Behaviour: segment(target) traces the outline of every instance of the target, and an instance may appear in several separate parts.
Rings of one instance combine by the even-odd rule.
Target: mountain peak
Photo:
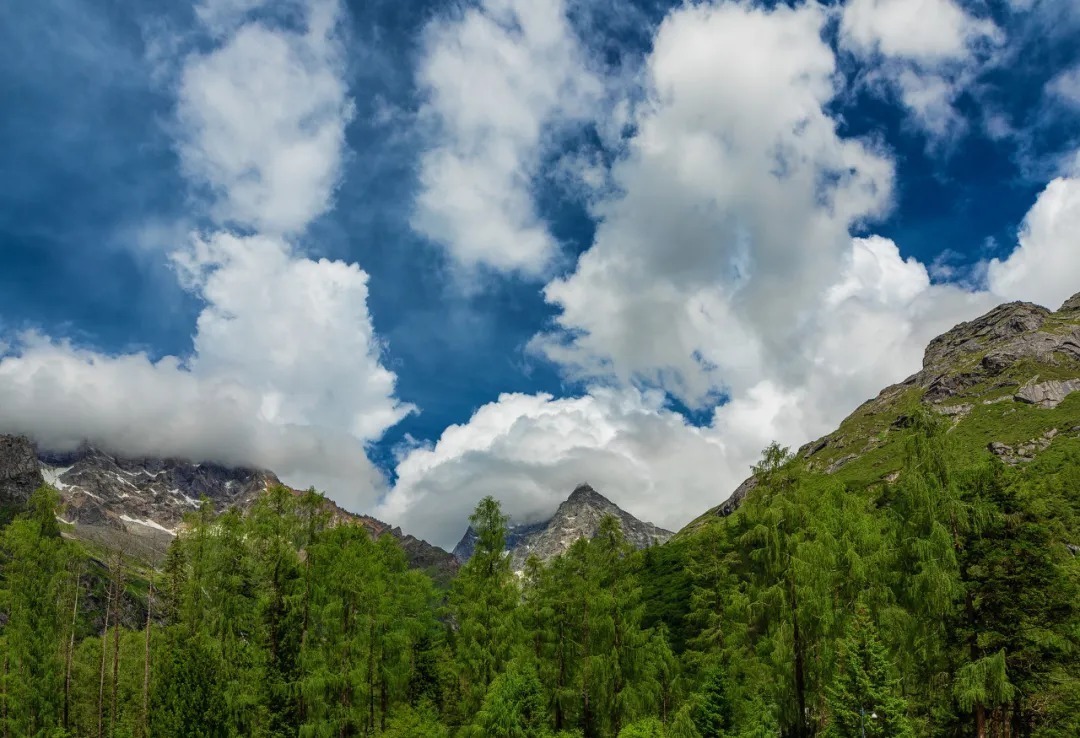
[[[526,525],[510,525],[507,538],[507,550],[511,556],[513,569],[521,572],[528,557],[535,554],[541,561],[548,561],[565,552],[578,539],[595,537],[604,517],[611,515],[617,518],[629,543],[639,549],[666,541],[673,534],[648,522],[642,521],[622,509],[587,483],[580,483],[559,506],[553,516],[547,520]],[[454,550],[454,554],[462,563],[471,556],[476,542],[475,532],[470,527]]]
[[[605,506],[614,506],[612,502],[598,492],[586,482],[578,485],[568,497],[565,503],[585,504],[589,504]]]

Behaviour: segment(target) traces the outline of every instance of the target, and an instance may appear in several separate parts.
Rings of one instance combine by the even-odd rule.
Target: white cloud
[[[349,434],[326,427],[274,423],[262,414],[263,393],[242,381],[187,370],[174,356],[152,362],[144,353],[110,356],[32,334],[24,334],[0,361],[0,432],[30,433],[46,448],[71,449],[87,438],[110,451],[135,456],[177,456],[206,461],[271,468],[286,481],[302,487],[321,483],[340,501],[351,506],[370,506],[386,484],[364,454],[362,444]]]
[[[492,494],[521,522],[534,521],[550,514],[578,483],[586,481],[634,514],[660,524],[679,525],[687,500],[696,498],[702,510],[717,494],[714,482],[704,470],[715,468],[714,460],[723,456],[722,444],[707,432],[688,426],[681,416],[663,408],[659,394],[596,389],[584,397],[554,399],[548,395],[507,394],[478,410],[468,423],[448,428],[433,448],[414,450],[398,465],[398,483],[375,515],[401,523],[408,531],[450,548],[462,533],[469,513],[482,496]]]
[[[911,114],[912,122],[929,135],[929,146],[935,147],[955,139],[967,129],[966,123],[955,107],[956,98],[972,83],[984,52],[1002,41],[1003,35],[991,20],[974,17],[954,0],[850,0],[842,10],[839,37],[841,46],[878,66],[865,76],[869,85],[895,90]]]
[[[1047,84],[1047,92],[1073,108],[1080,109],[1080,66],[1076,66],[1060,73]]]
[[[1049,183],[1025,217],[1019,235],[1019,245],[1006,259],[992,259],[987,266],[987,283],[990,290],[1006,299],[1034,301],[1054,308],[1080,290],[1080,177],[1060,177]]]
[[[154,226],[145,230],[145,244],[166,248],[182,285],[203,301],[189,357],[151,360],[144,354],[112,356],[29,333],[0,354],[0,430],[28,432],[49,446],[71,446],[86,438],[117,453],[173,455],[268,467],[296,486],[317,485],[351,508],[369,508],[383,491],[386,483],[365,455],[365,447],[414,408],[395,398],[395,375],[382,365],[383,346],[373,329],[368,308],[368,275],[355,264],[305,258],[293,242],[312,220],[330,208],[344,153],[344,131],[352,111],[343,77],[336,2],[317,0],[303,6],[302,29],[293,31],[247,19],[247,13],[263,3],[221,0],[201,4],[199,13],[219,42],[210,51],[183,59],[177,94],[178,144],[184,169],[195,185],[210,189],[212,213],[221,230],[182,236],[173,228]],[[226,229],[235,225],[249,233],[243,236]]]
[[[181,127],[180,153],[184,169],[194,183],[208,187],[213,196],[212,213],[220,223],[249,227],[267,234],[294,234],[331,207],[331,196],[339,178],[345,128],[353,111],[344,86],[340,47],[333,35],[335,3],[315,0],[304,33],[287,33],[253,22],[239,28],[218,47],[205,55],[186,59],[178,91],[178,116]]]
[[[563,1],[533,2],[526,0],[485,0],[456,16],[437,19],[426,29],[424,57],[416,78],[427,100],[420,112],[420,121],[431,130],[433,145],[420,159],[420,188],[412,222],[415,229],[445,247],[453,262],[469,270],[478,266],[533,275],[541,274],[558,252],[558,246],[537,213],[532,196],[532,184],[547,135],[559,125],[588,118],[601,92],[600,82],[586,69],[583,53],[566,18]]]
[[[967,54],[970,46],[985,38],[993,37],[999,33],[992,22],[974,18],[953,0],[850,0],[844,7],[841,23],[841,37],[848,46],[866,54],[877,52],[888,57],[898,57],[932,63],[960,58]]]
[[[759,364],[771,354],[782,366],[794,340],[804,332],[797,312],[811,305],[828,285],[848,248],[851,225],[884,212],[890,204],[893,163],[859,141],[841,139],[823,108],[837,92],[834,57],[820,35],[826,14],[814,5],[768,12],[732,5],[687,8],[668,17],[659,30],[648,66],[650,94],[636,122],[638,133],[612,174],[618,195],[595,205],[601,220],[593,246],[579,260],[576,272],[545,287],[546,299],[560,308],[559,331],[536,338],[532,348],[586,376],[608,371],[623,382],[637,379],[660,384],[691,404],[705,403],[716,390],[757,377]]]

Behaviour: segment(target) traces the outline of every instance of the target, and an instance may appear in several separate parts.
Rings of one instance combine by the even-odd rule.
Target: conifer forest
[[[0,535],[0,736],[111,738],[262,736],[427,738],[765,738],[947,736],[1067,738],[1080,735],[1080,570],[1072,542],[1080,541],[1080,449],[1062,444],[1022,468],[958,453],[938,418],[920,412],[904,429],[902,469],[890,482],[862,487],[810,471],[783,447],[767,447],[754,471],[757,485],[733,514],[683,532],[664,545],[632,550],[613,518],[546,565],[533,557],[521,572],[513,572],[505,550],[506,520],[496,499],[481,500],[470,520],[478,538],[474,554],[447,585],[409,567],[397,540],[334,521],[321,494],[272,488],[247,512],[198,509],[158,565],[65,538],[55,490],[43,485]]]

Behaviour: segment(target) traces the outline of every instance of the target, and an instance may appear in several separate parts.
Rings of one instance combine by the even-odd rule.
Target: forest
[[[663,545],[635,552],[610,517],[593,540],[579,540],[561,557],[514,572],[504,551],[507,520],[495,499],[482,499],[470,520],[479,537],[475,553],[446,588],[407,566],[404,554],[390,535],[373,541],[361,527],[334,523],[320,494],[273,488],[249,511],[198,509],[156,569],[116,551],[95,551],[64,537],[55,490],[42,486],[24,511],[0,532],[0,735],[110,738],[256,736],[427,738],[638,738],[968,736],[1080,736],[1080,548],[1080,446],[1062,442],[1022,468],[957,453],[940,419],[923,412],[904,427],[903,467],[891,481],[859,488],[807,470],[786,448],[769,446],[754,469],[758,484],[735,513]]]

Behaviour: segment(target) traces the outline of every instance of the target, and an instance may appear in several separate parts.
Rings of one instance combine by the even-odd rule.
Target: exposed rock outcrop
[[[1031,383],[1024,385],[1015,395],[1016,400],[1038,405],[1047,408],[1054,408],[1063,402],[1069,394],[1080,390],[1080,379],[1061,381],[1053,380],[1035,384]]]
[[[0,507],[8,507],[14,509],[22,506],[30,496],[44,481],[37,460],[33,444],[28,438],[17,436],[0,436]]]

